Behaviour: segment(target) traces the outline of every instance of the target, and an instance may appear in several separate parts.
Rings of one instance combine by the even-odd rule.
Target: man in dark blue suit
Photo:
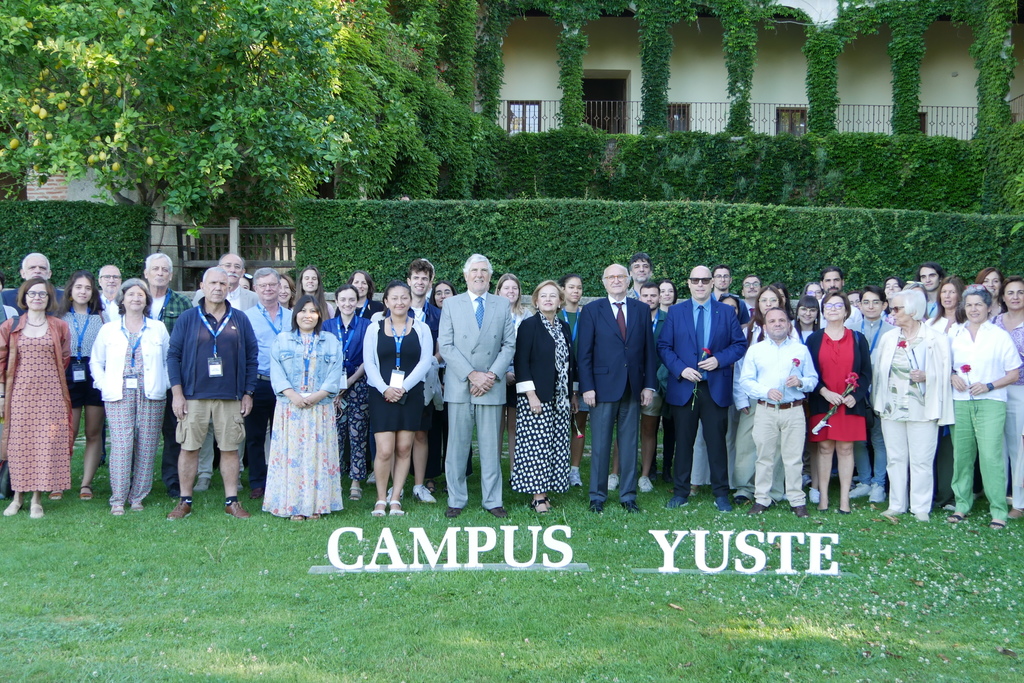
[[[613,264],[604,270],[603,282],[608,296],[590,303],[583,308],[579,318],[578,350],[579,382],[584,401],[590,408],[592,451],[589,494],[591,511],[601,513],[607,497],[612,433],[616,424],[620,467],[619,499],[623,508],[630,512],[640,512],[636,502],[638,429],[641,405],[646,406],[652,401],[657,383],[657,358],[648,305],[627,297],[629,273],[623,265]]]
[[[676,452],[673,475],[674,493],[666,507],[675,509],[686,504],[689,496],[694,444],[699,425],[703,427],[709,462],[712,489],[716,506],[721,511],[730,511],[727,447],[728,409],[732,401],[733,365],[746,352],[746,342],[733,308],[712,298],[712,271],[704,266],[697,266],[691,271],[688,282],[692,297],[671,307],[657,344],[659,356],[669,372],[666,399],[671,408],[676,427]]]

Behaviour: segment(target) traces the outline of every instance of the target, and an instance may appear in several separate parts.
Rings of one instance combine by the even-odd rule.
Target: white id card
[[[218,357],[208,358],[208,369],[210,378],[218,378],[223,377],[223,363],[222,359]]]
[[[125,379],[125,389],[138,389],[138,377],[130,377]]]
[[[405,374],[403,371],[397,369],[392,371],[392,372],[389,384],[389,388],[403,389],[403,385]]]
[[[72,379],[74,383],[86,382],[86,369],[84,364],[78,363],[71,364],[72,374]]]

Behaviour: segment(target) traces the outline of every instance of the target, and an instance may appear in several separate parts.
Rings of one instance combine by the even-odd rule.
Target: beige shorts
[[[650,404],[645,407],[641,407],[641,414],[645,416],[654,416],[659,417],[662,415],[663,401],[662,395],[656,391]]]
[[[207,435],[210,423],[212,422],[216,439],[221,449],[229,451],[238,449],[245,437],[244,419],[240,413],[241,402],[236,400],[206,399],[206,400],[187,400],[187,413],[184,420],[178,422],[176,430],[176,439],[183,450],[196,451],[201,448]]]

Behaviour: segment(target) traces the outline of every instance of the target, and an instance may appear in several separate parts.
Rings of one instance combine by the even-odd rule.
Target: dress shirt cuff
[[[516,392],[520,394],[524,394],[530,391],[536,391],[536,387],[534,381],[526,381],[522,382],[516,382]]]

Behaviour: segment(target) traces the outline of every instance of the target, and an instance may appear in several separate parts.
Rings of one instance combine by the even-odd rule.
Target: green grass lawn
[[[983,501],[965,523],[951,528],[938,513],[926,525],[909,518],[894,526],[860,498],[850,516],[820,513],[799,521],[786,509],[773,509],[759,518],[715,511],[706,487],[684,509],[667,511],[668,485],[638,497],[643,514],[627,515],[612,498],[604,515],[589,514],[584,489],[555,497],[554,513],[539,518],[506,486],[507,520],[498,520],[479,509],[479,488],[471,488],[471,505],[454,523],[444,518],[444,497],[430,507],[407,499],[405,518],[371,519],[372,494],[319,521],[297,523],[269,516],[243,497],[254,517],[246,522],[225,517],[219,476],[208,493],[197,494],[193,516],[177,523],[163,519],[173,505],[158,481],[144,511],[116,518],[109,515],[107,471],[101,467],[91,503],[77,500],[77,487],[60,502],[47,502],[44,520],[30,520],[26,512],[0,520],[2,601],[0,609],[0,679],[16,681],[126,680],[412,681],[772,681],[776,680],[967,681],[1021,680],[1022,623],[1022,525],[1014,521],[1002,533],[989,530]],[[575,562],[588,563],[590,572],[505,572],[481,571],[310,575],[310,566],[327,565],[327,539],[337,526],[363,527],[366,540],[360,545],[345,537],[343,559],[372,554],[382,527],[390,526],[407,562],[411,556],[410,527],[423,527],[436,544],[448,527],[518,525],[524,553],[527,525],[570,525]],[[662,555],[648,529],[766,530],[838,533],[841,577],[775,575],[779,554],[769,548],[768,571],[753,576],[637,573],[632,569],[660,567]],[[693,568],[693,543],[686,537],[677,555],[679,568]],[[708,564],[720,564],[721,542],[709,536]],[[796,546],[795,569],[807,568],[807,546]],[[500,546],[482,561],[502,562]],[[75,483],[80,477],[80,452],[75,458]]]

